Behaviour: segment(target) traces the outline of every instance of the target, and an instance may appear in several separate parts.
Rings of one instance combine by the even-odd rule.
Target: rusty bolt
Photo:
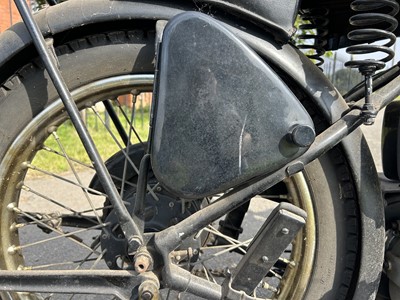
[[[159,284],[153,280],[147,280],[143,282],[142,282],[140,286],[139,287],[139,299],[142,300],[158,300],[159,298]]]
[[[141,254],[136,257],[135,258],[135,263],[134,265],[136,272],[141,273],[146,272],[149,268],[151,264],[151,258],[146,255]]]
[[[153,298],[153,294],[149,291],[144,291],[141,296],[141,299],[144,300],[152,300]]]

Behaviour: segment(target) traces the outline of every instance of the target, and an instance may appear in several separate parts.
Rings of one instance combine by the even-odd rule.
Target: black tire
[[[354,288],[353,284],[358,276],[357,264],[359,255],[360,226],[356,192],[350,170],[339,146],[326,155],[307,166],[302,175],[312,200],[312,206],[315,216],[314,228],[316,232],[314,251],[315,255],[307,282],[300,285],[296,282],[289,287],[287,298],[299,299],[296,295],[303,295],[305,299],[351,299]],[[64,78],[70,89],[75,90],[80,87],[100,79],[128,74],[145,74],[152,73],[154,69],[154,40],[152,32],[137,30],[122,31],[103,33],[87,36],[64,43],[56,48]],[[47,75],[38,59],[34,59],[0,86],[0,170],[3,166],[5,155],[22,130],[42,111],[58,97]],[[10,184],[7,178],[1,176],[0,195],[7,195],[4,191],[16,188],[17,182]],[[1,211],[5,210],[10,200],[3,197],[0,207]],[[0,253],[0,257],[3,261],[0,264],[1,268],[10,268],[4,261],[4,254]],[[6,253],[10,245],[6,245],[1,241],[1,250]],[[2,224],[3,228],[11,224]]]

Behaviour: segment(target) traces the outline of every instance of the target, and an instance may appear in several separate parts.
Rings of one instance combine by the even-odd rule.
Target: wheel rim
[[[19,200],[21,193],[32,192],[23,182],[27,171],[32,169],[32,165],[28,163],[38,151],[45,139],[66,119],[61,101],[57,100],[50,105],[41,113],[32,120],[16,139],[4,157],[0,174],[0,178],[3,178],[0,185],[0,194],[2,196],[0,232],[2,237],[0,259],[1,269],[19,269],[32,268],[26,265],[22,255],[27,256],[30,247],[18,248],[25,245],[20,243],[22,228],[18,228],[16,221],[16,208],[20,206]],[[312,199],[308,186],[303,174],[297,174],[285,180],[288,196],[292,203],[304,209],[308,215],[307,224],[303,230],[303,234],[299,234],[292,245],[292,253],[290,259],[295,264],[288,264],[283,276],[279,281],[278,286],[273,288],[272,298],[286,299],[290,296],[300,300],[304,295],[308,283],[310,279],[314,257],[315,241],[315,226]],[[119,95],[128,94],[134,89],[142,91],[151,91],[153,80],[153,75],[127,75],[97,81],[72,91],[73,96],[80,108],[90,107],[100,100],[112,98]],[[48,267],[52,268],[56,267],[55,263],[50,263]],[[38,227],[39,220],[31,220]],[[51,216],[48,220],[57,218]],[[46,220],[43,226],[48,225]],[[27,140],[31,141],[28,145]]]

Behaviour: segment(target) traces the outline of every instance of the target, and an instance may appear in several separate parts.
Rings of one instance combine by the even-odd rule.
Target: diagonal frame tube
[[[90,158],[109,199],[113,205],[120,223],[122,229],[128,242],[132,241],[135,245],[139,245],[143,244],[143,235],[139,228],[132,219],[124,204],[98,151],[83,121],[80,116],[79,111],[63,78],[60,71],[57,67],[57,59],[51,50],[52,46],[47,45],[45,40],[39,29],[27,4],[24,0],[14,0],[20,14],[24,22],[36,48],[54,85],[77,132]]]

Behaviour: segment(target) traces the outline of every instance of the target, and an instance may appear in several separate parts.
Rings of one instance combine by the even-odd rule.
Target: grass
[[[50,151],[46,151],[45,149],[50,149],[62,153],[66,153],[71,159],[76,160],[85,164],[90,164],[90,160],[71,122],[67,121],[59,127],[56,133],[64,151],[61,148],[54,135],[50,135],[45,142],[43,150],[38,151],[32,163],[39,168],[55,173],[63,173],[71,170],[67,160],[62,156]],[[100,154],[104,161],[121,149],[117,144],[102,122],[89,108],[86,112],[86,125]],[[145,108],[142,113],[137,111],[134,123],[134,127],[143,141],[146,141],[148,137],[149,109]],[[110,119],[108,123],[111,131],[117,138],[118,143],[124,147],[124,145],[113,123]],[[129,127],[128,123],[122,113],[118,116],[128,133]],[[131,140],[133,144],[140,142],[132,132]],[[85,168],[80,164],[74,163],[74,168],[79,169]],[[104,111],[100,114],[104,123],[106,119]],[[125,109],[128,116],[130,119],[130,112]]]

